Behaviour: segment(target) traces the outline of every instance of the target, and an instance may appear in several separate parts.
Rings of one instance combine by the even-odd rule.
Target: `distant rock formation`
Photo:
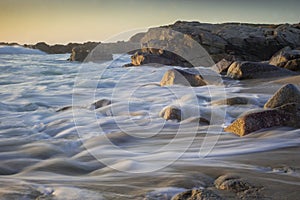
[[[141,48],[151,48],[155,47],[162,50],[168,49],[172,52],[183,57],[189,62],[195,58],[206,57],[206,55],[195,55],[200,53],[194,51],[194,55],[190,55],[194,47],[190,41],[183,44],[178,43],[182,38],[188,40],[189,37],[204,48],[212,58],[214,62],[218,62],[223,59],[229,61],[262,61],[269,60],[274,53],[287,46],[289,46],[294,49],[300,45],[300,28],[299,24],[282,24],[278,25],[262,24],[247,24],[235,23],[213,24],[194,22],[187,22],[179,21],[171,25],[154,28],[149,29],[145,34],[137,35],[132,38],[139,38],[141,42]],[[165,61],[163,54],[154,53],[154,55],[162,58],[160,61],[157,57],[154,59],[164,65]],[[202,58],[201,62],[195,62],[200,63],[203,67],[210,61],[204,61]],[[137,63],[134,58],[131,66],[137,66]],[[299,60],[292,60],[293,64]],[[147,64],[140,61],[140,65]],[[183,54],[186,52],[190,52],[187,54]],[[176,32],[180,33],[182,34],[176,34]]]
[[[118,42],[114,43],[85,43],[85,44],[74,47],[70,56],[70,61],[77,61],[81,62],[85,61],[90,62],[95,62],[111,60],[113,59],[112,55],[115,54],[121,54],[134,52],[138,49],[140,49],[140,45],[139,43],[131,42]]]
[[[300,50],[296,49],[292,50],[289,46],[284,48],[271,57],[269,63],[273,65],[291,70],[296,71],[300,71]]]

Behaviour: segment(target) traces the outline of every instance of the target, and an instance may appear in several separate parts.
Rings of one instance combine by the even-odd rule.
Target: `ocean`
[[[296,169],[290,173],[283,173],[272,165],[278,161],[278,166],[283,165],[279,157],[265,157],[271,165],[236,159],[245,156],[252,156],[267,152],[275,152],[283,148],[300,147],[300,130],[286,127],[277,127],[241,137],[222,131],[228,125],[241,114],[248,110],[261,108],[279,86],[262,85],[265,83],[235,81],[216,76],[216,84],[200,87],[189,87],[178,85],[161,87],[159,83],[165,72],[174,67],[168,66],[158,67],[148,66],[125,68],[121,66],[130,62],[130,55],[114,55],[114,60],[102,63],[72,63],[66,60],[70,54],[60,54],[48,55],[36,50],[30,50],[19,47],[2,47],[0,52],[0,199],[170,199],[174,195],[187,189],[203,187],[212,179],[228,169],[252,173],[261,176],[272,176],[272,181],[299,187],[300,174]],[[252,103],[237,106],[211,105],[210,101],[239,96],[250,98]],[[161,111],[168,106],[175,106],[182,109],[182,121],[167,121],[160,116]],[[214,73],[209,68],[197,67],[203,76],[210,76]],[[95,109],[94,102],[105,99],[112,103]],[[197,123],[200,116],[210,120],[210,125]],[[246,90],[252,87],[268,88],[265,92]]]

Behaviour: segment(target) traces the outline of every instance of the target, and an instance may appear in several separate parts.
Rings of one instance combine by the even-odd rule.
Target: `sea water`
[[[191,179],[189,172],[181,173],[175,168],[195,166],[244,168],[256,170],[257,166],[226,162],[224,158],[240,154],[248,154],[286,147],[300,146],[299,129],[281,128],[262,131],[256,134],[240,138],[230,133],[223,132],[223,127],[229,124],[239,115],[246,111],[262,107],[271,94],[239,93],[243,86],[236,81],[224,80],[219,76],[216,84],[194,88],[178,85],[161,87],[159,83],[163,75],[171,66],[156,67],[151,65],[139,67],[123,68],[123,65],[130,62],[130,55],[114,55],[114,60],[102,63],[72,63],[67,61],[68,54],[48,55],[35,50],[28,51],[19,47],[9,48],[0,47],[0,54],[0,197],[6,199],[134,199],[142,198],[168,199],[175,194],[188,189],[189,184],[172,186],[163,183]],[[252,104],[236,106],[210,105],[211,101],[235,96],[245,96],[252,99]],[[181,122],[174,120],[167,121],[160,116],[160,112],[166,107],[171,105],[182,109],[183,118]],[[113,103],[95,109],[92,103],[105,98]],[[203,117],[212,122],[210,126],[198,123],[199,117]],[[198,67],[204,77],[211,74],[210,69]]]

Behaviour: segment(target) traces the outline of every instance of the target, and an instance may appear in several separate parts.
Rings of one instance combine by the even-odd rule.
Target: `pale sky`
[[[249,1],[237,0],[0,0],[0,23],[1,27],[0,36],[0,42],[14,42],[32,44],[40,41],[44,41],[51,44],[58,43],[62,43],[92,41],[105,41],[112,36],[120,33],[137,29],[169,24],[173,23],[178,20],[207,22],[212,23],[235,22],[260,23],[300,23],[300,17],[299,12],[300,4],[300,0],[253,0]]]

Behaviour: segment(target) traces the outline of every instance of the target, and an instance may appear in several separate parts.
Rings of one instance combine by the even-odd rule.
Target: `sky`
[[[21,44],[33,44],[42,41],[52,44],[58,43],[65,44],[71,42],[100,41],[121,40],[126,40],[128,36],[127,32],[133,33],[143,31],[150,27],[171,24],[178,20],[185,21],[196,21],[212,23],[234,22],[257,23],[300,23],[300,16],[299,12],[300,4],[300,0],[253,0],[249,1],[239,0],[0,0],[0,42],[17,42]]]

